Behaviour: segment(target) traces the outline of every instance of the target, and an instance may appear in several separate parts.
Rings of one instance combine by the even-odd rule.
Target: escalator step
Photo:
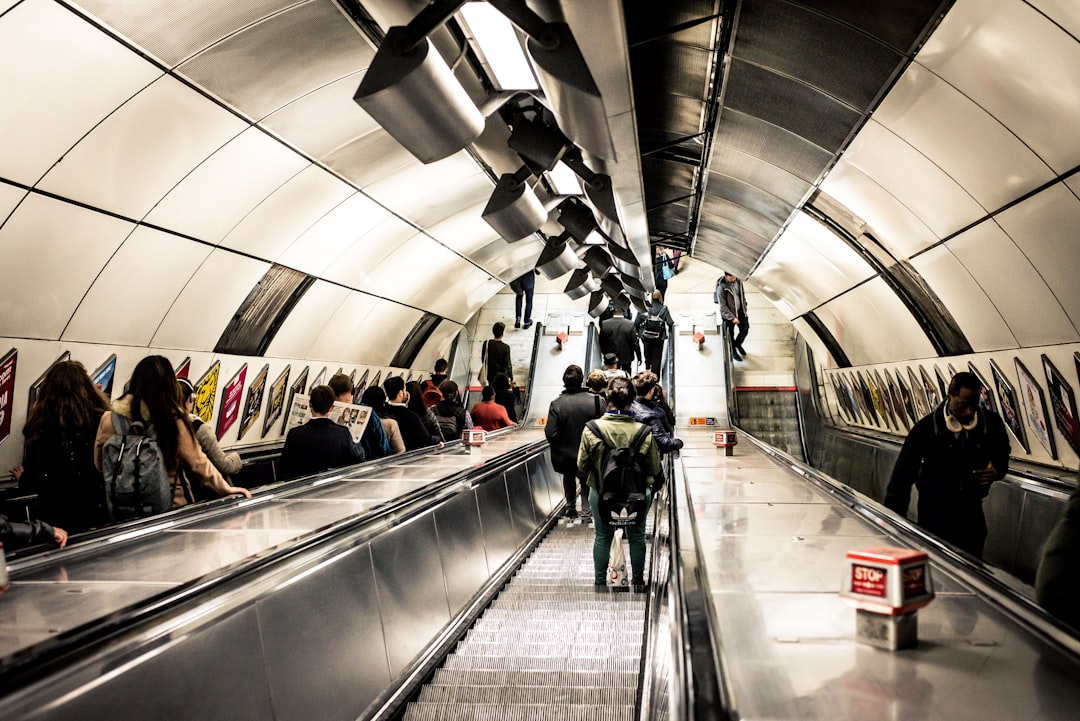
[[[540,686],[550,688],[636,688],[638,681],[638,668],[632,671],[600,673],[581,671],[508,671],[440,668],[435,673],[432,683],[437,685],[460,686],[476,686],[505,688],[519,686]]]
[[[610,643],[615,644],[641,644],[642,635],[639,629],[626,629],[585,631],[577,627],[569,636],[562,629],[528,629],[524,628],[496,630],[475,626],[465,634],[464,642],[497,643],[534,643],[557,642],[596,644]]]
[[[502,703],[486,704],[468,704],[450,703],[446,704],[412,703],[404,716],[405,721],[503,721],[509,719],[513,721],[574,721],[578,719],[594,721],[634,721],[634,705],[618,706],[570,706],[568,715],[567,707],[547,704],[535,704],[508,706]]]
[[[496,643],[462,643],[457,646],[455,653],[465,656],[490,656],[501,655],[523,657],[564,657],[572,654],[574,657],[604,658],[612,656],[625,657],[640,657],[641,643],[639,638],[635,643],[622,645],[610,643],[595,644],[573,643],[516,643],[503,641]]]
[[[521,686],[459,686],[431,684],[425,687],[418,698],[419,702],[441,703],[493,704],[498,703],[510,704],[607,705],[633,705],[636,697],[636,684],[618,688],[589,688]]]
[[[639,656],[626,658],[598,657],[573,658],[561,657],[539,657],[475,656],[461,656],[454,654],[445,660],[444,667],[450,669],[463,669],[505,671],[519,670],[528,671],[586,671],[598,673],[617,672],[639,672]]]

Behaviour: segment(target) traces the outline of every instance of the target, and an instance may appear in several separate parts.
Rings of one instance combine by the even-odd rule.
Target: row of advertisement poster
[[[973,362],[969,362],[966,369],[980,378],[984,387],[980,405],[997,413],[1001,416],[1017,444],[1030,455],[1032,436],[1055,461],[1059,455],[1054,428],[1076,454],[1080,457],[1080,434],[1075,393],[1072,386],[1046,354],[1040,356],[1046,384],[1046,393],[1037,378],[1018,357],[1013,359],[1019,384],[1016,388],[995,361],[989,360],[992,384]],[[842,416],[848,423],[883,428],[905,434],[917,420],[928,414],[946,399],[949,379],[958,371],[949,363],[946,375],[934,364],[932,376],[922,365],[904,368],[829,371],[828,375]],[[1073,354],[1076,375],[1080,379],[1080,351]]]
[[[260,438],[265,438],[281,418],[280,434],[284,434],[288,429],[306,421],[309,416],[306,391],[309,387],[310,366],[304,368],[290,384],[291,365],[285,367],[273,382],[268,384],[269,364],[265,364],[248,384],[248,364],[244,363],[222,387],[216,432],[219,441],[239,421],[238,440],[242,440],[262,418]],[[353,386],[353,404],[336,403],[330,417],[349,428],[355,439],[360,439],[371,410],[359,403],[361,395],[369,387],[381,385],[382,371],[364,370],[358,377],[358,370],[353,370],[349,376]],[[0,444],[10,435],[18,353],[14,347],[0,359]],[[213,417],[221,378],[221,362],[216,360],[193,384],[195,395],[194,414],[208,424]],[[95,385],[111,398],[113,394],[117,358],[114,353],[90,374]],[[28,409],[32,408],[47,369],[29,387]],[[190,356],[176,366],[177,377],[190,380],[191,363]],[[315,377],[310,387],[324,384],[329,376],[325,366]],[[64,352],[53,364],[71,359],[71,352]],[[423,377],[420,371],[413,371],[406,380]]]

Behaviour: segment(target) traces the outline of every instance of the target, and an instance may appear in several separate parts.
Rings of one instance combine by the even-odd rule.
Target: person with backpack
[[[583,432],[577,458],[577,469],[590,487],[589,500],[594,519],[594,546],[593,550],[596,591],[606,591],[606,576],[611,544],[616,528],[622,528],[629,542],[633,589],[639,592],[645,590],[644,567],[646,554],[645,525],[654,483],[658,488],[663,481],[661,462],[656,443],[648,427],[634,420],[629,409],[635,396],[633,385],[628,379],[617,378],[610,382],[607,392],[608,410],[599,420],[588,422]]]
[[[733,273],[726,271],[717,281],[714,293],[714,302],[718,304],[720,312],[731,346],[732,359],[736,361],[742,361],[747,354],[742,344],[748,333],[749,325],[744,288],[742,283]]]
[[[566,505],[563,514],[570,519],[578,516],[577,503],[579,494],[581,498],[581,515],[591,517],[588,485],[578,479],[577,456],[586,423],[601,416],[608,405],[603,397],[589,392],[583,385],[583,371],[578,365],[569,365],[562,376],[564,391],[550,403],[548,414],[548,420],[543,430],[550,445],[550,457],[553,470],[562,475]]]
[[[231,475],[239,472],[244,464],[239,453],[223,451],[211,426],[193,413],[195,399],[193,385],[187,378],[178,379],[182,402],[188,413],[188,417],[200,446],[211,462],[218,470],[227,484],[232,485]],[[201,484],[192,485],[188,482],[195,500],[207,500],[218,497],[216,493]]]
[[[645,363],[646,369],[660,375],[664,343],[670,330],[674,325],[674,321],[668,309],[663,302],[663,294],[657,289],[652,295],[650,306],[643,313],[639,313],[635,321],[635,329],[644,349]]]
[[[649,426],[656,441],[660,454],[664,455],[681,449],[684,444],[683,440],[675,437],[673,427],[667,416],[664,408],[658,404],[663,395],[657,376],[650,371],[644,371],[635,375],[632,381],[636,396],[630,409],[636,420]]]
[[[384,409],[386,402],[386,393],[380,386],[372,386],[364,390],[361,399],[361,403],[372,408],[373,416],[368,420],[370,424],[378,420],[387,443],[387,452],[380,457],[404,453],[406,449],[397,421],[387,416]],[[360,441],[363,446],[364,438]],[[365,437],[368,435],[365,428]]]
[[[473,421],[469,413],[461,403],[457,383],[451,380],[444,380],[438,389],[442,395],[442,400],[433,405],[430,410],[434,413],[441,439],[444,443],[462,438],[464,431],[474,427]]]
[[[142,358],[133,371],[125,392],[102,417],[95,437],[94,456],[95,466],[103,471],[106,489],[106,501],[112,521],[121,521],[155,514],[188,504],[194,498],[180,471],[198,480],[221,496],[238,494],[250,499],[251,493],[245,488],[229,485],[210,461],[198,443],[187,414],[180,401],[180,391],[172,365],[165,356],[153,355]]]

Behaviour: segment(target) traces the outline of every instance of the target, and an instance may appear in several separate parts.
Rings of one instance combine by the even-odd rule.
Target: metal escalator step
[[[489,629],[476,625],[466,633],[463,642],[495,643],[537,643],[565,641],[571,643],[600,644],[608,643],[621,645],[626,644],[642,644],[643,635],[640,629],[624,629],[621,625],[614,630],[584,631],[576,627],[570,635],[560,629],[530,629],[526,628],[504,629]]]
[[[618,706],[570,706],[569,717],[567,707],[547,704],[536,704],[508,706],[504,704],[465,704],[457,703],[439,704],[418,702],[409,705],[404,717],[406,721],[572,721],[588,719],[592,721],[633,721],[634,705]]]
[[[481,686],[501,688],[507,688],[519,686],[534,686],[550,688],[627,688],[636,689],[638,681],[638,670],[601,673],[582,671],[524,671],[512,670],[511,671],[439,668],[431,680],[433,684],[459,687],[470,686]]]
[[[522,609],[516,609],[490,608],[484,613],[483,618],[495,621],[506,620],[520,624],[527,621],[531,623],[561,621],[571,618],[582,621],[602,621],[613,619],[612,613],[608,610],[580,610],[570,616],[566,611],[561,611],[534,608],[529,610],[531,618],[523,619]],[[615,619],[624,621],[628,624],[642,621],[644,616],[644,608],[634,608],[627,605],[624,609],[620,610]]]
[[[618,688],[579,688],[567,686],[556,687],[538,686],[461,686],[430,684],[421,691],[418,701],[422,703],[448,703],[489,704],[502,703],[508,705],[527,704],[576,705],[634,705],[636,698],[636,684]]]
[[[491,643],[479,643],[471,642],[459,644],[454,653],[464,656],[494,656],[498,655],[522,657],[565,657],[569,655],[592,658],[621,657],[639,657],[641,652],[641,643],[640,638],[637,642],[623,645],[607,643],[599,644],[589,644],[569,642],[565,643],[521,643],[517,644],[505,642]]]
[[[603,673],[617,671],[631,671],[636,673],[640,668],[639,656],[618,658],[608,657],[585,657],[581,658],[553,657],[462,656],[455,654],[445,660],[444,667],[450,669],[494,670],[510,671],[514,670],[531,671],[587,671]]]

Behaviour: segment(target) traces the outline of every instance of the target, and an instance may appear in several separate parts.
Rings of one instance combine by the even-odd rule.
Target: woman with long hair
[[[43,378],[23,431],[25,441],[23,466],[19,479],[19,488],[37,494],[37,516],[51,525],[62,527],[69,532],[80,532],[107,523],[102,473],[94,465],[94,438],[101,417],[109,409],[108,400],[93,384],[84,366],[76,361],[63,361],[53,365]]]
[[[188,476],[196,479],[219,496],[238,494],[250,499],[250,492],[246,489],[228,484],[210,461],[198,443],[187,413],[180,400],[180,389],[171,363],[164,356],[154,355],[143,358],[136,366],[131,376],[126,393],[113,403],[112,409],[103,415],[99,424],[94,449],[94,462],[100,470],[102,463],[102,448],[115,432],[112,416],[115,412],[129,423],[138,422],[154,427],[158,444],[161,450],[172,491],[172,507],[177,508],[192,501],[191,491],[183,481],[184,477],[179,471],[184,470]]]
[[[405,447],[397,421],[385,415],[386,396],[385,392],[380,386],[371,386],[364,391],[361,400],[361,404],[366,405],[372,408],[373,417],[369,419],[369,423],[377,421],[381,424],[390,448],[389,456],[405,452]]]

